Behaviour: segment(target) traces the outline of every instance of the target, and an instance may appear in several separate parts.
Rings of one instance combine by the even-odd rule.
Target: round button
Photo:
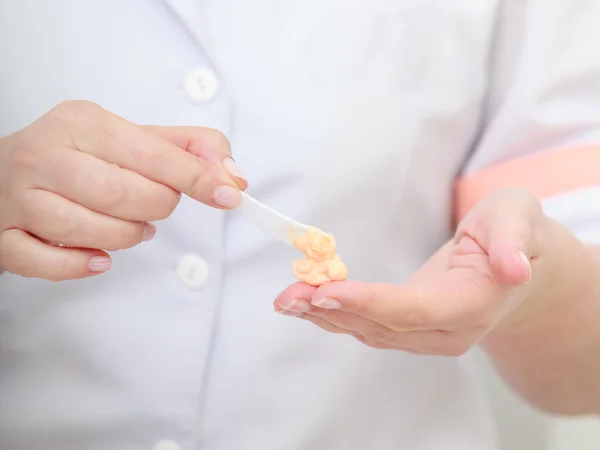
[[[177,265],[177,273],[180,280],[188,289],[196,290],[200,289],[206,281],[209,275],[208,266],[206,262],[201,256],[194,254],[188,254],[180,259]]]
[[[193,101],[202,103],[211,100],[215,95],[218,89],[219,83],[215,74],[212,70],[205,68],[198,68],[191,71],[186,77],[184,83],[184,88],[187,94]]]
[[[153,450],[181,450],[180,446],[175,442],[170,440],[164,440],[159,442],[154,445]]]

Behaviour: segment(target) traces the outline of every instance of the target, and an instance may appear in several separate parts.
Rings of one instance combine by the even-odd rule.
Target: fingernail
[[[238,166],[235,162],[231,157],[227,157],[229,158],[224,159],[222,163],[226,170],[232,175],[245,181],[247,181],[247,180]]]
[[[277,310],[276,312],[282,315],[292,317],[302,317],[306,314],[299,312],[290,311],[282,310]]]
[[[150,223],[145,223],[143,232],[142,241],[147,241],[151,240],[154,236],[156,232],[156,227],[154,224]]]
[[[531,281],[532,277],[532,268],[531,263],[529,259],[526,254],[522,251],[519,251],[518,253],[521,260],[527,264],[529,271],[529,276],[525,284],[527,284]]]
[[[312,303],[315,306],[325,309],[340,309],[342,305],[340,304],[342,303],[337,300],[329,298],[323,298],[321,299],[313,300]]]
[[[110,269],[112,265],[112,261],[111,258],[103,256],[96,256],[89,259],[88,267],[91,272],[104,272]]]
[[[236,208],[239,204],[241,200],[241,195],[239,190],[227,185],[218,186],[214,191],[213,198],[216,204],[226,209],[232,209]]]
[[[293,299],[290,303],[286,305],[281,305],[280,303],[281,308],[282,308],[287,311],[298,312],[302,313],[310,311],[311,307],[309,303],[307,301],[298,299]]]

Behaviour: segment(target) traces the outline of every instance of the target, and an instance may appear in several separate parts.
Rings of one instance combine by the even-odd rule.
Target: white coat
[[[600,139],[600,26],[600,2],[559,0],[21,0],[0,2],[0,136],[24,127],[63,99],[87,99],[138,124],[215,126],[230,138],[234,156],[250,182],[249,194],[294,218],[333,233],[352,279],[401,283],[451,236],[452,188],[456,176],[517,157]],[[133,249],[114,253],[112,270],[87,280],[57,283],[21,278],[5,272],[0,278],[0,449],[13,450],[494,450],[494,429],[480,381],[469,358],[424,357],[368,348],[345,336],[329,335],[306,322],[273,314],[272,299],[293,280],[290,263],[298,254],[259,232],[235,213],[217,211],[185,198],[171,218],[159,223],[156,238]],[[546,198],[545,208],[590,242],[600,238],[588,218],[599,217],[599,189],[589,186]]]

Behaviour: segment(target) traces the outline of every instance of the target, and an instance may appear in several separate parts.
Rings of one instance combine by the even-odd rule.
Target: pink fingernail
[[[223,185],[218,187],[214,190],[213,197],[215,203],[223,208],[228,209],[232,209],[236,208],[239,204],[241,200],[241,195],[239,190],[227,185]]]
[[[110,269],[112,265],[112,261],[110,257],[100,256],[96,256],[89,259],[88,267],[91,272],[104,272]]]
[[[226,170],[232,175],[245,181],[247,181],[247,180],[235,162],[231,157],[227,157],[229,158],[224,159],[222,163]]]
[[[300,312],[296,312],[283,310],[277,310],[276,312],[282,315],[292,317],[302,317],[306,314]]]
[[[310,311],[311,307],[309,303],[307,301],[299,299],[294,299],[288,304],[284,305],[280,305],[283,309],[287,311],[298,312],[302,313]]]
[[[147,223],[144,225],[144,229],[142,239],[143,241],[147,241],[151,240],[154,236],[156,232],[156,226],[151,223]]]
[[[521,260],[527,264],[529,271],[529,275],[528,280],[524,283],[527,284],[531,281],[533,273],[532,272],[532,268],[531,263],[529,259],[526,254],[522,251],[519,251],[519,256]]]
[[[342,305],[338,300],[327,298],[321,298],[323,299],[318,299],[313,301],[312,304],[315,306],[325,309],[340,309]]]

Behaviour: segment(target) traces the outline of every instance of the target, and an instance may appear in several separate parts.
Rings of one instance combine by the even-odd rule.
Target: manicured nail
[[[299,299],[293,299],[289,304],[285,305],[280,305],[284,310],[289,311],[303,313],[310,311],[311,307],[309,303],[307,301]]]
[[[527,264],[529,271],[529,275],[528,280],[524,283],[527,284],[531,281],[532,277],[532,268],[531,263],[529,259],[523,251],[519,251],[518,253],[521,260]]]
[[[306,314],[299,312],[290,311],[282,310],[277,310],[276,312],[282,315],[292,317],[302,317]]]
[[[235,162],[231,157],[227,157],[229,158],[224,159],[222,163],[225,168],[229,173],[235,177],[236,177],[245,181],[247,181],[247,180]]]
[[[148,241],[152,239],[156,233],[156,227],[154,224],[150,223],[145,223],[143,232],[142,241]]]
[[[240,191],[230,186],[223,185],[218,187],[214,190],[213,197],[215,203],[223,208],[228,209],[232,209],[236,208],[239,204],[241,200],[241,196]]]
[[[325,309],[340,309],[342,305],[340,304],[342,303],[337,300],[329,298],[323,298],[321,299],[313,300],[312,304],[315,306]]]
[[[112,265],[112,261],[111,258],[104,256],[96,256],[89,259],[88,267],[91,272],[104,272],[110,269]]]

